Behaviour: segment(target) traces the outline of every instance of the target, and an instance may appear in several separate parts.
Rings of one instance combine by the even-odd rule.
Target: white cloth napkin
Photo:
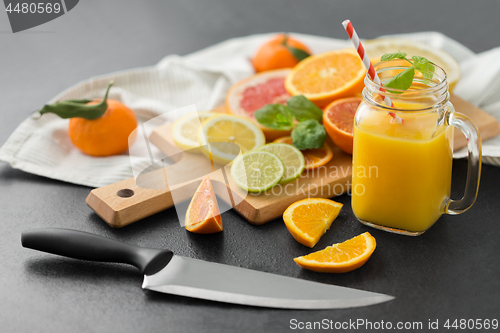
[[[110,80],[115,81],[109,97],[120,100],[135,111],[141,123],[162,114],[167,120],[175,114],[168,112],[192,104],[199,110],[209,110],[223,103],[226,92],[230,86],[240,80],[253,74],[253,69],[249,61],[257,48],[275,33],[231,39],[183,57],[173,55],[165,57],[155,66],[128,70],[91,78],[71,87],[48,102],[52,103],[59,100],[82,98],[101,98]],[[67,134],[68,121],[51,114],[47,114],[39,119],[29,118],[23,121],[0,149],[0,159],[21,170],[43,176],[77,184],[98,187],[113,183],[134,176],[128,154],[100,158],[90,157],[82,153],[72,145]],[[462,78],[454,90],[456,94],[490,113],[500,120],[500,47],[477,55],[457,42],[439,33],[433,32],[413,33],[415,34],[391,35],[422,41],[447,51],[461,64]],[[338,48],[352,47],[349,41],[301,34],[291,34],[309,46],[313,53],[319,53]],[[500,136],[483,143],[483,162],[500,166]],[[466,152],[456,152],[455,157],[465,157]],[[144,165],[149,164],[149,159],[144,157]]]

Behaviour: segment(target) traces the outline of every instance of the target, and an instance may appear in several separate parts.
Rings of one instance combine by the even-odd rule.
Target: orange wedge
[[[369,259],[376,247],[376,240],[370,233],[366,232],[342,243],[335,244],[324,249],[305,256],[294,258],[294,260],[300,267],[317,272],[336,273],[343,273],[351,271],[360,267]]]
[[[209,178],[207,175],[202,181],[195,193],[188,207],[185,218],[185,226],[188,231],[201,234],[206,234],[219,232],[223,230],[221,217],[213,188]]]
[[[333,157],[333,152],[330,146],[325,142],[322,148],[318,149],[312,149],[300,150],[304,156],[305,162],[305,170],[310,170],[318,168],[318,167],[326,165]],[[293,140],[292,140],[291,136],[286,136],[275,140],[274,143],[283,143],[292,144]]]
[[[362,101],[362,97],[352,97],[337,100],[328,105],[324,110],[323,117],[323,123],[328,135],[337,146],[343,151],[351,155],[353,151],[353,135],[354,119],[357,108]]]
[[[338,215],[343,205],[332,200],[320,198],[307,198],[294,203],[287,208],[283,215],[283,219],[287,228],[292,236],[300,243],[311,248],[317,243],[322,236],[330,227],[332,223]]]
[[[290,71],[285,81],[285,87],[291,95],[303,95],[320,107],[324,107],[336,99],[353,96],[360,93],[364,87],[364,79],[366,72],[363,64],[356,51],[352,49],[342,49],[311,56],[302,61]]]

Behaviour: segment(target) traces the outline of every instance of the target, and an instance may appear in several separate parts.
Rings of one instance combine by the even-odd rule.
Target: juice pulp
[[[453,127],[444,125],[438,126],[438,112],[416,113],[406,112],[402,115],[403,123],[392,122],[386,112],[371,110],[365,112],[359,123],[354,126],[352,209],[358,219],[382,226],[414,232],[423,232],[433,225],[443,213],[443,204],[449,196],[451,183]],[[398,108],[411,109],[419,109],[411,104],[399,105],[394,102]],[[357,112],[363,112],[362,108],[371,108],[363,102]]]

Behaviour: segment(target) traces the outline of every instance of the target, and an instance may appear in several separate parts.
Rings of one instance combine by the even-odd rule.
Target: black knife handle
[[[169,250],[151,249],[138,247],[92,234],[84,232],[67,229],[53,228],[46,228],[44,229],[35,229],[23,232],[21,238],[22,246],[28,248],[72,258],[91,261],[124,263],[133,265],[139,269],[144,275],[152,275],[159,271],[168,264],[174,254]]]

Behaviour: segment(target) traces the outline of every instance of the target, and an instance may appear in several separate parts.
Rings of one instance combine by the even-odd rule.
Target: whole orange
[[[252,63],[256,71],[259,72],[276,69],[291,68],[295,66],[299,61],[283,43],[286,34],[280,34],[271,40],[265,43],[260,47],[252,60]],[[287,40],[287,45],[294,48],[300,49],[310,54],[309,48],[297,40],[290,37]]]
[[[92,156],[108,156],[121,154],[128,150],[129,142],[129,136],[137,126],[137,118],[132,110],[116,100],[108,99],[106,112],[99,118],[92,120],[81,118],[71,118],[69,123],[68,134],[73,144],[83,152]],[[97,104],[101,101],[94,101],[87,104],[90,105]]]

